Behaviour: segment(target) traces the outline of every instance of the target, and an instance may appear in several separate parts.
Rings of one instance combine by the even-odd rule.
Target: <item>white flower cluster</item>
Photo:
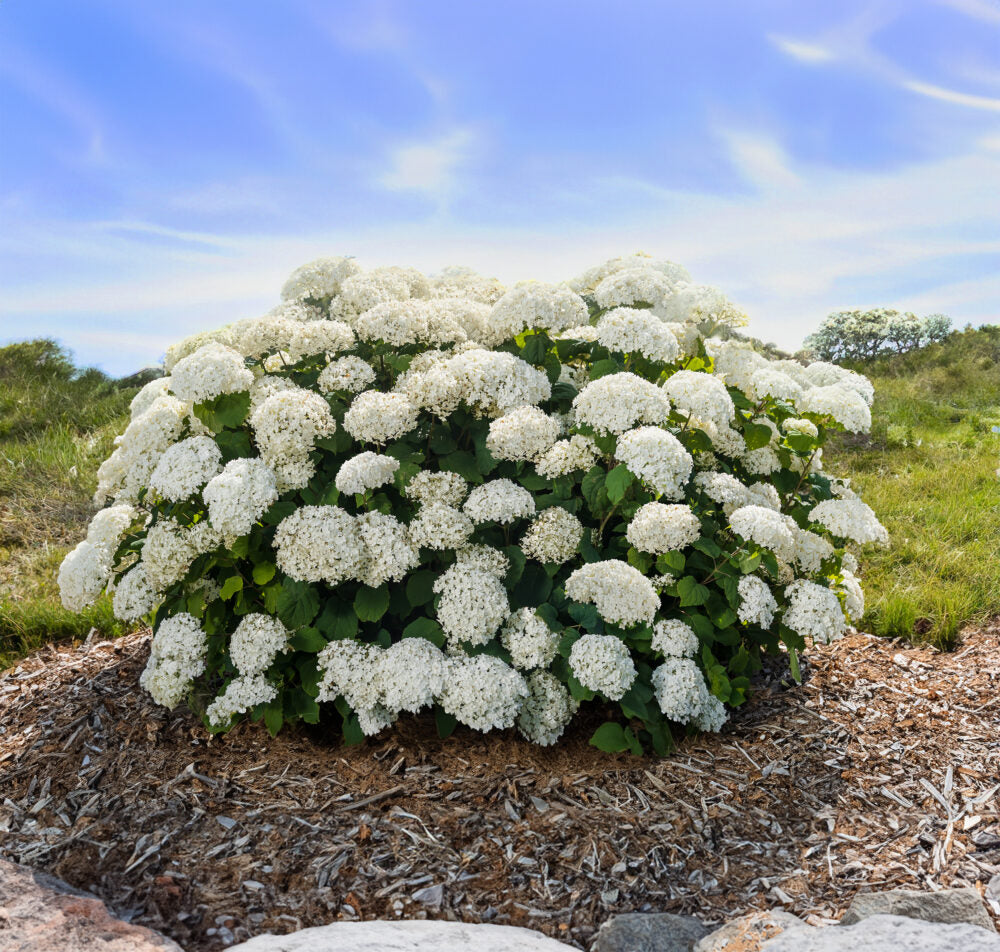
[[[535,513],[535,502],[530,492],[507,478],[501,478],[488,481],[474,488],[469,494],[463,506],[463,510],[475,523],[496,522],[506,525],[531,516]]]
[[[527,740],[542,746],[550,746],[558,740],[578,709],[579,704],[557,678],[546,670],[534,670],[526,678],[528,693],[522,703],[517,719],[518,729]]]
[[[533,461],[551,448],[559,435],[559,422],[535,406],[523,406],[510,411],[491,422],[486,444],[492,455],[498,460]]]
[[[214,440],[207,436],[194,436],[173,445],[163,453],[150,477],[148,488],[170,502],[179,502],[191,497],[222,470],[222,453]]]
[[[296,388],[278,392],[267,398],[251,415],[250,419],[261,457],[273,470],[280,490],[304,487],[315,473],[315,465],[310,456],[317,439],[332,435],[337,428],[328,403],[316,393]]]
[[[680,370],[668,377],[661,387],[680,415],[698,423],[713,423],[717,427],[724,430],[728,428],[735,415],[735,409],[732,399],[723,382],[716,376],[696,371]]]
[[[623,372],[603,376],[589,383],[573,402],[577,423],[591,427],[598,434],[622,434],[639,424],[659,424],[666,420],[670,412],[670,403],[662,389],[631,372]]]
[[[784,589],[787,605],[782,618],[784,624],[799,634],[821,643],[826,643],[840,638],[846,627],[845,614],[836,593],[831,589],[804,579],[797,579]]]
[[[466,565],[454,565],[446,571],[434,582],[433,589],[439,596],[436,613],[438,621],[446,635],[454,641],[475,645],[486,644],[495,634],[511,612],[506,589],[502,582],[489,572]]]
[[[150,657],[140,679],[141,686],[150,693],[157,703],[172,709],[183,699],[190,689],[195,678],[204,671],[208,645],[208,639],[197,618],[187,613],[180,613],[165,620],[161,623],[153,638]]]
[[[366,550],[356,519],[340,507],[332,506],[302,506],[279,523],[275,532],[273,543],[278,567],[291,578],[301,581],[326,581],[330,586],[362,574],[367,557]]]
[[[734,532],[741,537],[773,552],[780,560],[787,561],[792,558],[795,550],[795,537],[789,523],[794,527],[794,522],[779,512],[759,505],[746,505],[730,513],[730,525]]]
[[[701,536],[701,522],[688,505],[682,504],[665,505],[655,501],[644,505],[636,512],[627,529],[626,537],[630,544],[642,552],[657,554],[686,548]]]
[[[742,623],[757,625],[766,630],[770,628],[777,608],[777,603],[768,585],[761,579],[752,575],[742,576],[738,584],[738,592],[740,599],[740,605],[738,611],[738,618]]]
[[[399,461],[393,457],[366,451],[351,458],[342,464],[335,478],[335,485],[340,492],[348,494],[361,494],[391,482],[399,466]]]
[[[417,422],[418,410],[405,396],[397,393],[384,393],[372,390],[357,394],[345,416],[343,423],[345,429],[353,438],[366,443],[385,444],[402,436],[414,428]]]
[[[568,288],[549,285],[538,282],[526,282],[517,285],[505,293],[495,304],[488,318],[489,327],[493,335],[486,343],[494,345],[516,336],[527,328],[539,328],[554,333],[588,322],[588,313],[586,304],[580,296]]]
[[[635,680],[637,671],[627,646],[621,639],[613,635],[585,634],[572,644],[569,660],[570,667],[577,680],[586,688],[604,695],[608,700],[617,701],[623,697]]]
[[[717,732],[727,719],[723,704],[709,690],[702,673],[695,661],[682,657],[668,657],[652,673],[651,679],[655,697],[662,713],[672,720],[682,723],[695,723],[700,729]]]
[[[658,427],[644,426],[626,432],[619,438],[615,452],[615,458],[625,465],[632,473],[650,485],[657,493],[670,499],[681,499],[694,465],[692,456],[672,433]]]
[[[238,351],[218,343],[208,343],[190,355],[181,359],[172,370],[170,381],[170,390],[178,399],[193,404],[207,401],[223,394],[247,391],[253,382],[253,373],[245,365],[244,358]]]
[[[259,613],[252,613],[244,616],[230,638],[229,649],[231,660],[241,675],[250,676],[261,674],[269,668],[279,653],[286,649],[290,633],[278,619]]]
[[[648,311],[626,307],[618,307],[606,313],[597,324],[597,341],[609,350],[627,354],[637,353],[654,362],[671,363],[679,357],[680,349],[677,339],[667,325]],[[628,273],[620,271],[619,275]]]
[[[229,542],[248,533],[253,526],[278,498],[277,478],[274,472],[261,458],[240,458],[229,462],[205,487],[202,494],[208,509],[209,519],[212,525]]]
[[[500,634],[501,642],[510,654],[514,667],[523,670],[546,667],[550,664],[557,652],[559,637],[532,609],[525,607],[517,610],[509,617]]]
[[[578,470],[589,470],[598,457],[599,453],[593,439],[576,433],[569,438],[558,441],[536,461],[535,469],[541,475],[551,480]]]
[[[321,372],[317,382],[318,389],[325,394],[340,391],[351,393],[358,393],[370,387],[376,381],[376,374],[372,366],[358,356],[350,355],[331,361]]]
[[[810,521],[823,525],[834,535],[842,538],[849,539],[859,544],[877,543],[883,545],[888,544],[889,538],[887,530],[879,521],[871,508],[860,499],[856,498],[833,499],[824,501],[813,508],[810,514]]]
[[[414,475],[405,486],[407,496],[423,504],[438,504],[455,507],[461,505],[468,491],[468,485],[464,479],[456,473],[448,471],[432,471],[424,470]]]
[[[207,708],[206,715],[210,724],[216,727],[226,725],[237,715],[245,713],[257,705],[271,702],[277,695],[277,687],[262,675],[258,673],[235,678],[227,684],[225,690]]]
[[[543,563],[565,563],[576,555],[580,541],[585,529],[576,516],[559,506],[553,506],[542,511],[533,522],[521,540],[521,549],[527,557]]]
[[[642,623],[651,624],[660,605],[660,600],[650,581],[639,570],[623,561],[613,559],[587,564],[575,570],[566,580],[565,589],[567,597],[581,603],[594,604],[601,617],[607,622],[625,627],[629,627]]]

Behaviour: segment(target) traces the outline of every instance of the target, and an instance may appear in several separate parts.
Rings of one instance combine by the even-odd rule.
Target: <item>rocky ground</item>
[[[480,735],[466,730],[438,741],[429,718],[416,718],[356,749],[344,748],[318,730],[269,738],[261,727],[240,727],[224,738],[210,738],[189,714],[156,708],[136,686],[149,646],[145,635],[42,652],[0,676],[0,853],[101,896],[117,915],[168,934],[190,952],[208,952],[264,932],[286,932],[343,919],[431,918],[528,926],[577,947],[588,947],[601,923],[614,913],[649,910],[691,914],[716,923],[754,909],[778,906],[818,925],[836,920],[859,889],[974,887],[1000,911],[1000,736],[1000,626],[966,632],[959,650],[945,654],[857,634],[811,653],[807,682],[794,690],[773,677],[719,736],[693,738],[663,762],[600,754],[585,743],[593,726],[584,724],[554,750],[534,748],[512,734]]]

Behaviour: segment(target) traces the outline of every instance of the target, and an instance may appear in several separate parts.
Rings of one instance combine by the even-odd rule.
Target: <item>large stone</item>
[[[923,891],[900,889],[858,894],[851,903],[841,920],[841,925],[851,925],[874,915],[885,914],[943,923],[967,923],[995,932],[995,926],[978,892],[970,887],[932,891]]]
[[[876,915],[849,926],[792,928],[765,942],[761,947],[761,952],[1000,952],[1000,936],[976,926],[966,924],[929,922],[900,916]]]
[[[129,924],[114,918],[100,900],[43,873],[0,859],[0,949],[12,952],[184,952],[174,941],[150,930]]]
[[[600,928],[591,947],[591,952],[691,952],[696,942],[708,933],[709,929],[696,918],[665,913],[632,913],[615,916],[605,922]]]
[[[304,929],[288,935],[261,935],[230,948],[229,952],[566,952],[567,946],[536,932],[519,927],[427,920],[391,921],[373,920],[361,922],[345,922]]]
[[[791,914],[778,909],[747,914],[730,922],[710,933],[695,944],[693,952],[758,952],[764,947],[764,943],[787,930],[795,931],[809,928],[804,922]]]

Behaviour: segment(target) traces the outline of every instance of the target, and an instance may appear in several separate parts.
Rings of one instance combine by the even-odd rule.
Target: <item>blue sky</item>
[[[461,263],[502,278],[561,280],[613,255],[642,250],[681,262],[702,282],[718,285],[750,313],[753,333],[792,348],[834,307],[876,305],[949,313],[957,324],[1000,321],[1000,0],[644,2],[376,2],[148,0],[8,0],[0,5],[0,340],[51,334],[70,346],[81,360],[121,374],[155,361],[178,336],[266,311],[292,268],[320,254],[354,254],[364,265],[411,264],[429,271]]]

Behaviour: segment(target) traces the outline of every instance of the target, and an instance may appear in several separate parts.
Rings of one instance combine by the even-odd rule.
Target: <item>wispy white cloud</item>
[[[768,191],[795,188],[800,184],[798,177],[789,167],[787,155],[777,142],[763,135],[732,130],[725,130],[723,135],[731,159],[745,180],[763,190]]]
[[[903,88],[927,97],[942,101],[973,108],[995,112],[1000,112],[1000,98],[990,97],[970,94],[915,80],[907,80],[902,83]]]
[[[829,62],[837,58],[836,54],[826,47],[813,43],[805,42],[774,34],[769,34],[768,39],[781,51],[794,59],[807,64],[817,64]]]
[[[387,168],[378,176],[377,183],[387,189],[395,191],[415,191],[439,202],[446,202],[456,190],[462,168],[472,155],[477,143],[477,136],[469,128],[458,128],[445,135],[423,142],[411,142],[402,144],[391,150]]]
[[[937,0],[941,3],[973,19],[990,24],[1000,24],[1000,5],[993,0]]]

